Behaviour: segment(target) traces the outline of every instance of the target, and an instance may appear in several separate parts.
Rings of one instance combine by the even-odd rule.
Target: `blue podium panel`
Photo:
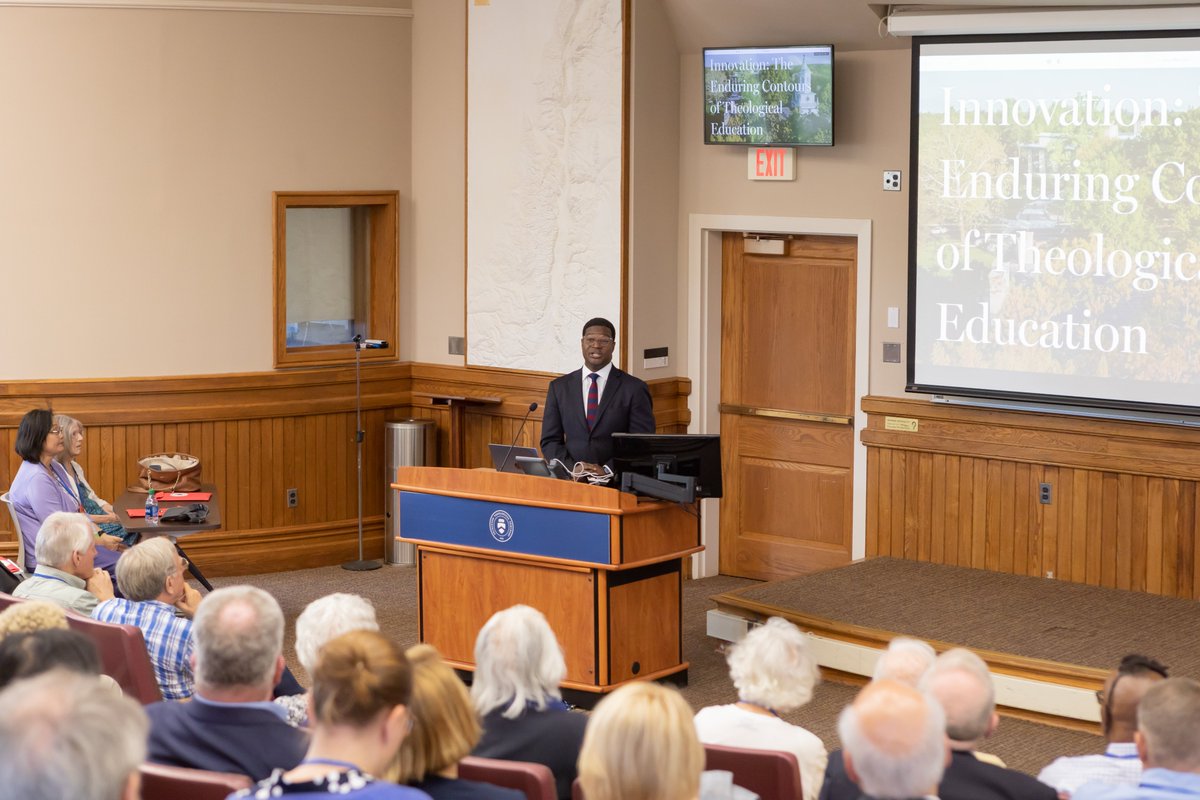
[[[399,530],[402,537],[518,554],[533,555],[605,564],[610,563],[610,516],[605,514],[511,504],[457,497],[401,491]]]

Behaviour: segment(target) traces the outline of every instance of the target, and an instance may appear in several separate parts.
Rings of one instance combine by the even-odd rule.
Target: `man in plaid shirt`
[[[201,598],[198,592],[187,584],[184,576],[187,564],[166,537],[156,537],[142,541],[122,554],[117,564],[117,583],[125,597],[106,600],[96,607],[93,617],[99,621],[134,625],[141,629],[158,684],[166,701],[190,698],[194,689],[192,618]]]

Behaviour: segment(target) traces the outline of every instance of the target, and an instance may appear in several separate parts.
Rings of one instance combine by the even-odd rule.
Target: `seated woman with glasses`
[[[302,797],[334,796],[359,800],[428,800],[428,795],[416,789],[376,779],[394,759],[412,725],[407,706],[411,691],[411,670],[402,648],[377,632],[358,630],[337,637],[323,647],[312,675],[311,720],[313,724],[311,742],[304,760],[292,770],[278,770],[256,786],[237,793],[230,798],[295,796]]]
[[[111,504],[99,498],[86,479],[83,467],[77,460],[81,454],[85,437],[84,426],[78,419],[58,413],[54,418],[54,426],[63,432],[64,448],[55,458],[66,470],[75,483],[79,499],[84,511],[101,530],[100,544],[115,550],[136,543],[139,534],[129,532],[118,521]]]
[[[15,449],[23,461],[8,492],[11,505],[17,514],[24,550],[25,562],[22,566],[31,573],[36,566],[35,547],[37,533],[45,519],[55,512],[85,513],[75,481],[56,458],[65,450],[64,431],[54,423],[53,412],[43,409],[35,409],[25,414],[18,427]],[[109,572],[116,586],[115,567],[119,554],[109,547],[112,538],[98,541],[95,565]]]

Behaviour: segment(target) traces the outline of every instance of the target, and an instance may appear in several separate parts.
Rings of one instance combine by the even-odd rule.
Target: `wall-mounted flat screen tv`
[[[833,45],[805,45],[801,46],[705,48],[703,52],[704,116],[704,140],[706,144],[769,146],[829,146],[833,145]]]
[[[1144,33],[924,38],[913,40],[910,201],[909,389],[925,393],[1175,412],[1200,408],[1200,55],[1200,33]]]

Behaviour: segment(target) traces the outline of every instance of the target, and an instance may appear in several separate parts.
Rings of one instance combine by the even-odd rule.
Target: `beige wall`
[[[414,0],[412,121],[413,215],[414,270],[401,272],[402,324],[404,339],[413,345],[401,353],[403,358],[424,362],[463,365],[464,357],[448,355],[448,336],[465,336],[465,159],[466,3],[446,0]],[[406,306],[403,298],[411,298],[411,304]]]
[[[902,394],[905,378],[903,364],[882,364],[882,341],[903,341],[904,328],[886,329],[886,307],[898,306],[903,327],[906,291],[907,249],[907,192],[883,192],[882,170],[908,168],[908,50],[835,52],[835,146],[831,148],[796,148],[796,180],[792,182],[754,182],[746,179],[746,148],[705,145],[702,139],[702,95],[700,58],[698,53],[682,57],[680,108],[680,167],[679,262],[681,293],[686,283],[688,248],[687,235],[689,214],[764,215],[794,217],[869,219],[872,223],[872,251],[870,391],[877,394]],[[678,322],[682,349],[686,347],[686,306],[682,306]]]
[[[410,81],[412,19],[392,17],[160,10],[4,8],[0,34],[0,181],[0,257],[5,279],[0,311],[0,379],[228,373],[272,368],[272,190],[399,189],[402,199],[401,231],[411,230]],[[402,236],[401,271],[411,271],[413,246]]]
[[[631,97],[629,239],[627,352],[626,369],[648,379],[683,375],[685,363],[678,348],[676,320],[686,309],[678,305],[677,242],[676,222],[679,208],[679,161],[677,147],[679,132],[679,60],[670,23],[659,0],[640,0],[634,3]],[[670,362],[668,368],[642,369],[643,349],[668,346]]]
[[[4,9],[0,45],[0,99],[10,123],[0,127],[0,173],[8,190],[0,194],[0,260],[6,275],[0,318],[0,379],[225,373],[271,369],[271,190],[283,189],[398,188],[402,197],[400,289],[401,359],[462,365],[447,353],[447,338],[464,334],[465,3],[442,0],[412,0],[413,18],[154,10]],[[635,2],[633,104],[628,341],[631,367],[649,379],[686,373],[687,218],[694,213],[866,218],[873,222],[871,392],[902,394],[904,366],[880,363],[882,341],[903,341],[903,329],[886,329],[886,307],[905,305],[907,192],[883,193],[880,171],[908,167],[908,52],[837,52],[836,147],[798,149],[796,182],[756,183],[745,180],[745,149],[702,145],[698,54],[679,57],[660,2]],[[671,347],[670,368],[642,371],[641,349],[663,345]],[[65,285],[75,303],[65,316],[56,300]]]

